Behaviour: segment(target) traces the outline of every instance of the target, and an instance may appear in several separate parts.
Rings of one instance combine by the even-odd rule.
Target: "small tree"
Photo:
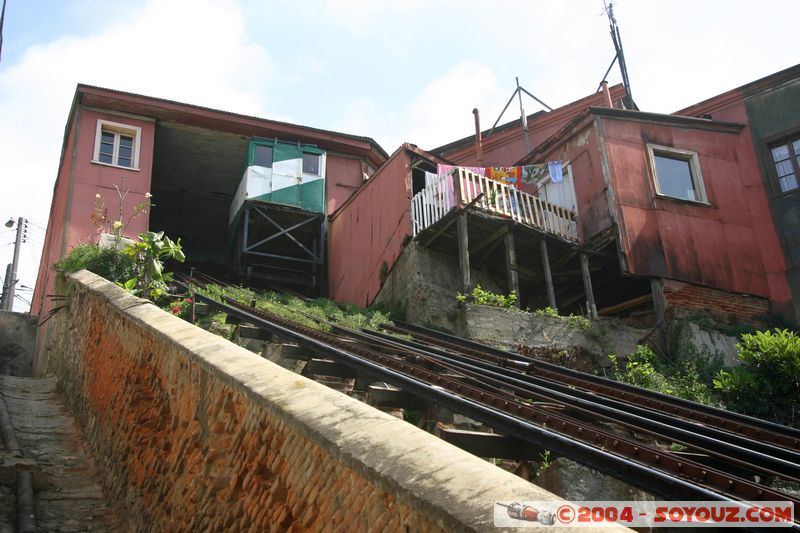
[[[120,285],[135,294],[143,296],[155,301],[168,294],[167,284],[172,280],[172,274],[164,271],[163,260],[173,259],[182,262],[186,259],[179,240],[174,242],[162,232],[147,232],[138,234],[140,241],[129,245],[124,249],[124,253],[133,261],[135,276]]]

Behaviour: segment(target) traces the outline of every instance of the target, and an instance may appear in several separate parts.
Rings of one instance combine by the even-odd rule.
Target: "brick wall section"
[[[700,311],[726,321],[733,321],[758,322],[771,312],[769,300],[765,298],[743,294],[728,292],[692,284],[670,280],[663,280],[663,287],[668,309],[679,314],[683,311]]]
[[[558,499],[555,496],[402,421],[273,364],[248,351],[177,318],[83,270],[69,279],[70,306],[55,317],[50,347],[50,370],[58,376],[60,386],[99,462],[107,492],[127,505],[137,531],[266,531],[270,530],[399,531],[493,531],[493,501]]]

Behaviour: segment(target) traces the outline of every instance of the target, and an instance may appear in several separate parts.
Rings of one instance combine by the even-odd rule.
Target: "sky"
[[[515,88],[515,76],[523,87],[554,108],[594,92],[615,54],[602,0],[439,0],[118,0],[6,0],[0,75],[0,223],[23,216],[29,221],[27,238],[20,251],[18,296],[29,301],[35,283],[66,123],[76,84],[84,83],[374,138],[390,153],[404,141],[429,149],[473,133],[472,108],[479,107],[485,128],[495,121]],[[795,26],[800,7],[796,0],[615,0],[613,9],[619,24],[634,100],[643,111],[670,113],[798,63]],[[0,278],[12,257],[15,232],[0,224]],[[527,114],[543,109],[528,98],[523,102]],[[503,116],[503,122],[520,116],[517,103]],[[607,78],[612,85],[622,80],[616,67]],[[27,303],[17,299],[14,310],[27,311]]]

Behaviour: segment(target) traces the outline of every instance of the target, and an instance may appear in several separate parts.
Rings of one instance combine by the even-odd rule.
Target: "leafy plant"
[[[796,333],[786,329],[774,330],[741,335],[741,343],[737,344],[738,356],[742,362],[742,366],[726,370],[720,370],[713,382],[715,388],[729,407],[735,410],[755,416],[774,418],[782,423],[796,424],[795,413],[800,396],[800,338]]]
[[[125,233],[129,224],[140,215],[147,214],[148,208],[155,206],[151,202],[152,195],[149,192],[145,193],[145,200],[134,206],[132,213],[126,218],[124,215],[124,202],[130,190],[125,188],[125,177],[121,177],[121,185],[114,185],[118,198],[118,205],[117,214],[112,222],[109,218],[107,206],[102,195],[98,192],[95,196],[95,204],[93,213],[90,218],[97,229],[98,233],[104,230],[114,236],[115,247],[119,247],[122,237]]]
[[[460,303],[470,302],[475,304],[506,308],[511,308],[515,306],[518,298],[516,293],[512,292],[507,295],[500,294],[485,290],[478,283],[469,295],[462,294],[461,292],[456,292],[456,301]]]
[[[180,239],[175,243],[162,232],[149,232],[139,233],[139,241],[125,247],[124,252],[133,263],[134,276],[119,285],[132,293],[144,296],[154,301],[158,300],[168,294],[167,284],[171,281],[172,274],[164,271],[163,261],[169,259],[183,262],[185,257],[180,244]]]
[[[534,316],[541,317],[558,317],[560,316],[557,309],[552,307],[548,307],[537,309],[533,312]]]
[[[706,404],[712,404],[716,403],[707,382],[703,377],[700,365],[695,357],[680,358],[672,363],[666,363],[659,360],[653,352],[651,348],[645,345],[637,345],[632,353],[628,355],[624,368],[620,368],[619,361],[615,354],[610,355],[612,373],[617,380],[636,386]]]
[[[54,267],[59,270],[70,273],[85,269],[90,271],[111,281],[127,280],[134,275],[134,265],[131,259],[120,251],[114,249],[101,247],[96,244],[82,244],[73,248],[68,255],[55,263]]]

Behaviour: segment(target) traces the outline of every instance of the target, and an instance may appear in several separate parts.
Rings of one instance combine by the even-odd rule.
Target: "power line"
[[[2,56],[3,33],[3,27],[5,12],[6,4],[6,0],[3,0],[2,9],[0,12],[0,60]]]

